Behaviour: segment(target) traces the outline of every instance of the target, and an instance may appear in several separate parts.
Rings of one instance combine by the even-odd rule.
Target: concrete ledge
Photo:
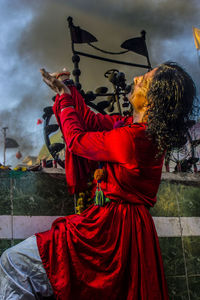
[[[164,180],[178,182],[191,182],[198,183],[200,188],[200,172],[196,173],[179,172],[179,173],[166,172],[162,172],[162,175],[161,179]],[[65,175],[65,169],[63,169],[59,167],[60,168],[42,168],[42,170],[38,172],[40,173],[55,174],[61,174]]]
[[[167,181],[175,183],[183,183],[189,185],[197,186],[200,187],[200,172],[196,173],[187,173],[181,172],[179,173],[163,172],[160,180]]]

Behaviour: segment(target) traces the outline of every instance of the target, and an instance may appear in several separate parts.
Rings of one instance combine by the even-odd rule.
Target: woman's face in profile
[[[146,105],[147,100],[146,95],[148,91],[149,86],[156,70],[158,69],[156,68],[154,68],[154,69],[140,76],[134,77],[133,84],[133,88],[132,92],[128,95],[128,98],[130,102],[133,106],[135,111],[141,111]]]

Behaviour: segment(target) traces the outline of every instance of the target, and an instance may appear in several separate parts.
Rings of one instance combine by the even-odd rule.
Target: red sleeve
[[[91,160],[100,161],[108,161],[122,163],[130,163],[133,158],[134,144],[132,140],[132,136],[125,127],[114,129],[109,131],[97,132],[86,132],[81,125],[77,111],[71,107],[66,107],[60,114],[60,121],[63,134],[69,151],[77,155]]]
[[[70,87],[71,93],[71,95],[65,94],[64,94],[58,98],[60,99],[56,101],[62,101],[62,108],[69,106],[74,106],[74,107],[81,122],[82,123],[84,123],[86,131],[97,131],[110,130],[114,127],[113,126],[116,121],[125,119],[126,118],[119,115],[111,116],[107,115],[103,115],[99,113],[97,114],[92,111],[85,103],[84,99],[83,98],[80,94],[75,87]]]

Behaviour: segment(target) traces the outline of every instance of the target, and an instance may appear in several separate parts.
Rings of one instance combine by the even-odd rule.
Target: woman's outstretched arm
[[[125,119],[124,117],[117,115],[113,116],[98,114],[94,113],[85,103],[84,99],[74,86],[69,86],[71,87],[66,86],[63,82],[57,79],[56,73],[50,74],[43,69],[41,69],[42,76],[45,83],[53,90],[58,93],[56,98],[56,102],[63,100],[62,101],[62,108],[69,106],[73,106],[77,112],[77,116],[79,117],[82,124],[87,131],[96,131],[111,130],[116,121]],[[59,114],[56,114],[57,119],[59,122]],[[68,78],[71,73],[66,72]],[[64,97],[62,96],[64,93]]]
[[[68,150],[79,156],[81,156],[91,160],[100,161],[108,161],[122,163],[128,163],[133,159],[134,144],[132,140],[132,137],[126,128],[120,128],[108,131],[93,131],[93,132],[85,130],[81,124],[79,114],[73,106],[73,103],[68,101],[69,97],[65,93],[59,97],[55,103],[53,108],[55,113],[59,114],[60,125],[67,145],[68,146]]]
[[[75,87],[70,87],[71,95],[69,94],[65,94],[60,96],[58,101],[60,101],[64,100],[62,106],[64,109],[64,106],[72,106],[76,109],[77,115],[84,124],[87,131],[98,131],[109,130],[113,129],[113,127],[116,121],[123,120],[124,118],[123,116],[117,115],[111,116],[93,112],[85,103],[85,102],[82,96],[77,90]]]

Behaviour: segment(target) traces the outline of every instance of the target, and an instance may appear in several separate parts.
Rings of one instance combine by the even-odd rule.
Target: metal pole
[[[6,129],[7,131],[8,127],[3,127],[2,131],[3,129],[4,143],[4,159],[3,164],[5,167],[6,159]]]
[[[114,84],[113,85],[115,93],[115,97],[117,105],[118,110],[120,114],[121,116],[122,114],[122,113],[119,101],[119,92],[117,87],[117,90]]]
[[[139,64],[127,62],[111,59],[98,56],[90,54],[83,52],[78,51],[74,51],[74,55],[75,54],[91,58],[100,60],[105,61],[106,61],[119,64],[131,66],[143,68],[150,69],[150,66],[148,65]]]

